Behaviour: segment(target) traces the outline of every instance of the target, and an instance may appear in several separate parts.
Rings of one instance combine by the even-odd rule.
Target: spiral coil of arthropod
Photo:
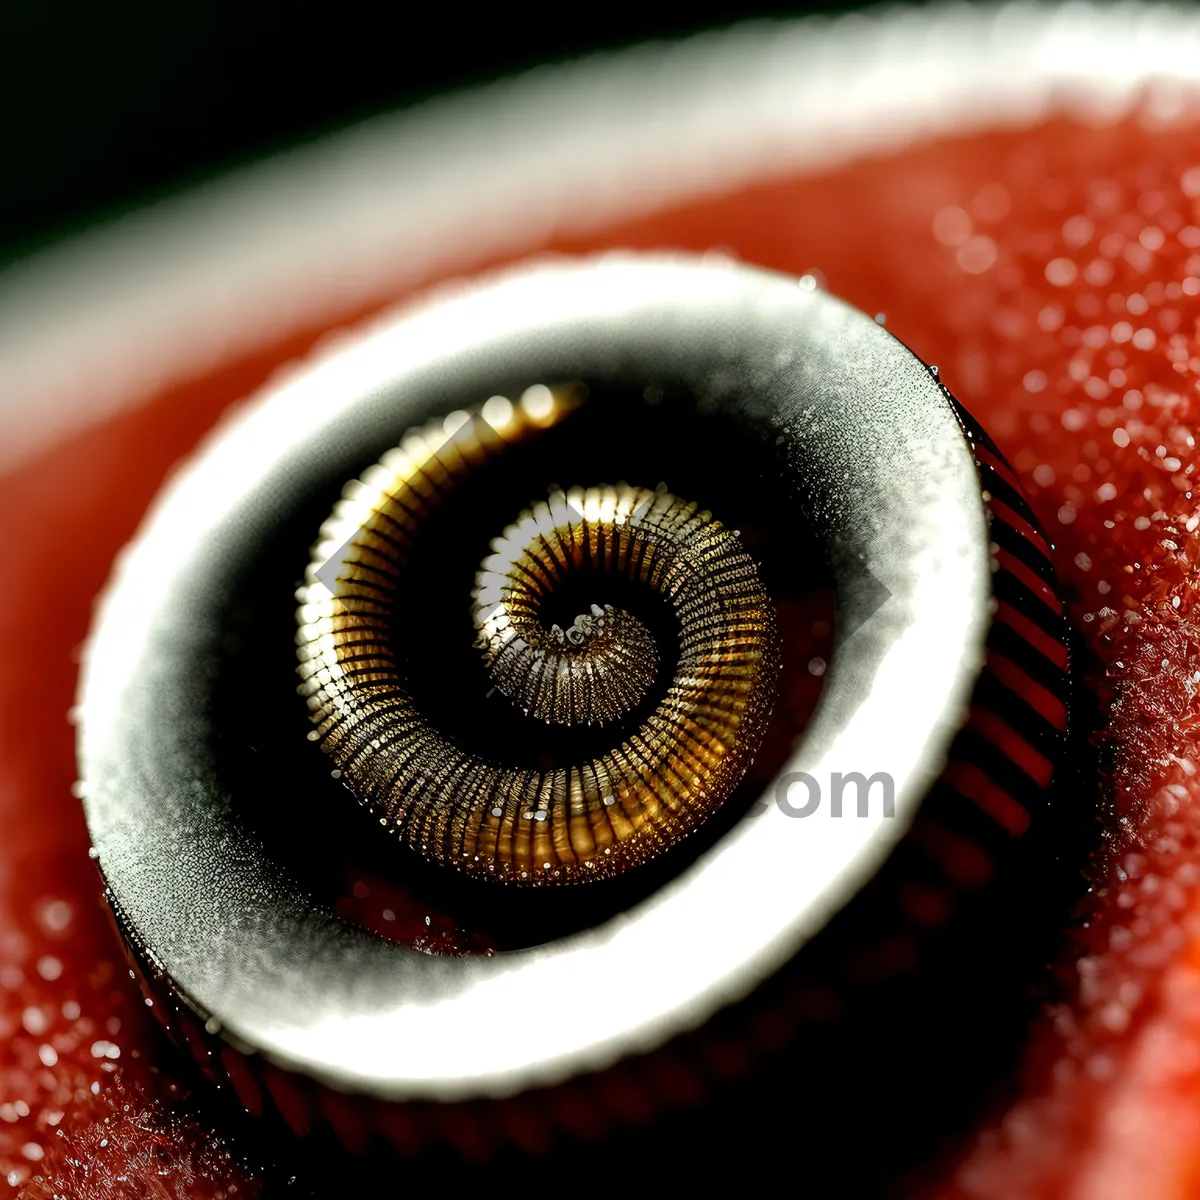
[[[652,1079],[665,1054],[702,1091],[733,1057],[738,1075],[814,1017],[853,1012],[855,987],[934,977],[930,946],[971,943],[979,905],[1059,852],[1045,849],[1067,745],[1069,649],[1046,542],[1001,457],[925,366],[865,315],[777,275],[683,259],[614,259],[526,271],[408,315],[286,385],[202,457],[160,505],[110,593],[88,656],[81,748],[89,819],[112,904],[134,960],[168,1025],[253,1112],[273,1111],[298,1132],[323,1123],[354,1149],[376,1137],[409,1154],[439,1136],[466,1145],[456,1113],[492,1147],[555,1125],[565,1087],[594,1135],[612,1121],[614,1079],[646,1098],[642,1118],[675,1104]],[[376,936],[338,907],[347,861],[499,935],[483,952],[466,934],[441,956],[416,939]],[[783,617],[826,581],[836,598],[836,641],[818,704],[797,710],[796,667],[816,661]],[[794,788],[858,778],[859,799],[810,824]],[[959,1011],[1012,986],[995,954]],[[269,459],[254,479],[237,474],[251,451]],[[496,1036],[536,1015],[530,1041]],[[219,651],[236,620],[240,658]],[[561,925],[534,933],[549,911]]]
[[[319,742],[357,795],[418,850],[435,861],[516,881],[547,882],[615,873],[657,852],[713,813],[740,780],[769,713],[777,662],[773,613],[751,558],[711,514],[664,491],[609,486],[553,493],[507,528],[479,572],[471,602],[475,626],[493,686],[535,720],[565,724],[609,725],[631,713],[657,678],[660,658],[652,635],[636,617],[610,604],[579,614],[567,628],[541,622],[540,613],[564,581],[580,576],[600,588],[613,574],[666,598],[679,627],[679,650],[673,679],[653,712],[624,741],[590,760],[551,770],[501,767],[462,750],[423,717],[402,679],[391,642],[396,593],[417,587],[405,555],[431,507],[452,502],[455,479],[506,444],[555,419],[554,399],[540,422],[518,407],[497,430],[479,414],[464,415],[408,438],[343,499],[316,549],[299,611],[301,672]],[[319,577],[349,529],[352,537],[340,551],[333,593]]]

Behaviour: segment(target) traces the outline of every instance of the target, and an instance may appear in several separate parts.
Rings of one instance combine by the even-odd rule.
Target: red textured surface
[[[570,252],[605,245],[731,249],[743,258],[796,272],[819,269],[828,287],[875,314],[930,363],[1008,454],[1057,544],[1056,564],[1073,598],[1072,617],[1103,664],[1104,739],[1114,761],[1105,847],[1092,872],[1090,905],[1071,931],[1059,965],[1067,999],[1033,1028],[1021,1100],[977,1141],[944,1189],[946,1195],[1176,1198],[1200,1192],[1200,777],[1197,773],[1200,669],[1192,628],[1200,504],[1192,492],[1200,367],[1200,125],[1186,120],[1167,128],[1133,118],[1101,131],[1056,120],[1036,129],[926,145],[835,171],[701,203],[559,247]],[[0,593],[0,700],[0,1045],[0,1178],[31,1197],[253,1197],[260,1188],[226,1143],[195,1119],[181,1084],[157,1069],[162,1051],[101,914],[78,802],[71,796],[73,652],[86,633],[92,597],[166,470],[228,404],[305,345],[300,339],[95,430],[0,481],[2,511],[19,514],[6,539],[9,586]]]

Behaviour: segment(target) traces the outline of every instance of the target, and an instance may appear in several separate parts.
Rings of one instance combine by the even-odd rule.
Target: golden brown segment
[[[515,407],[493,400],[478,414],[454,414],[441,425],[414,432],[359,482],[349,486],[315,549],[298,611],[300,672],[317,739],[350,789],[408,844],[432,861],[518,883],[563,883],[613,874],[657,854],[700,824],[728,797],[754,756],[772,701],[778,665],[773,608],[739,539],[703,509],[669,493],[619,485],[570,489],[532,506],[498,539],[478,575],[472,602],[480,647],[500,704],[512,701],[530,717],[530,739],[535,741],[542,724],[615,725],[658,688],[662,697],[644,720],[608,750],[579,764],[536,770],[489,762],[463,749],[424,718],[392,654],[391,617],[397,597],[420,585],[409,569],[409,549],[430,509],[453,502],[454,483],[507,444],[557,420],[564,402],[541,387]],[[662,655],[646,625],[630,612],[593,603],[565,629],[543,622],[542,610],[557,588],[577,572],[601,583],[606,575],[658,594],[677,625],[677,653],[673,677],[662,679]]]
[[[474,615],[485,660],[495,687],[536,720],[572,725],[612,723],[629,713],[659,676],[659,655],[652,634],[635,616],[610,606],[593,604],[566,629],[544,623],[542,606],[572,574],[590,574],[592,587],[614,574],[637,580],[648,555],[687,553],[686,526],[678,520],[676,498],[639,489],[606,487],[557,493],[523,513],[494,544],[495,553],[483,562],[474,593]]]

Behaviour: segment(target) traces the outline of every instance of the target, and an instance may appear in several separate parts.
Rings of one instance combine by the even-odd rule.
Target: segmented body
[[[471,601],[480,648],[499,704],[516,704],[530,719],[531,738],[546,724],[609,726],[620,732],[607,750],[574,763],[539,769],[487,760],[435,727],[411,692],[394,652],[392,617],[399,594],[419,586],[408,554],[432,509],[453,502],[455,483],[512,439],[529,435],[538,421],[518,407],[499,430],[476,414],[411,436],[347,492],[315,549],[298,614],[300,669],[317,739],[350,789],[415,850],[434,862],[519,883],[567,882],[610,875],[652,857],[698,826],[729,797],[751,761],[771,706],[778,667],[774,612],[755,565],[735,534],[698,506],[666,492],[617,484],[555,492],[526,511],[493,544],[494,554],[482,564]],[[579,575],[597,584],[614,577],[656,596],[674,620],[677,642],[671,679],[662,678],[664,658],[651,632],[635,614],[595,602],[566,629],[544,621],[543,606],[567,580]],[[632,730],[621,725],[656,694],[659,698]]]

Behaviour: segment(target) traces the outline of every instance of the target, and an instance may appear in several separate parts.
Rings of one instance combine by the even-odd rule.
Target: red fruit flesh
[[[1058,963],[1065,997],[1031,1029],[1021,1098],[977,1138],[943,1188],[945,1195],[1175,1198],[1200,1191],[1200,777],[1197,773],[1200,669],[1193,633],[1200,499],[1193,494],[1200,379],[1200,125],[1185,117],[1166,127],[1137,114],[1102,130],[1055,119],[1035,129],[939,141],[824,173],[704,201],[553,247],[570,253],[610,246],[721,250],[794,273],[819,272],[823,285],[873,314],[931,364],[1007,453],[1056,543],[1056,560],[1076,623],[1101,666],[1089,684],[1103,696],[1111,778],[1078,803],[1102,810],[1105,846],[1090,870],[1090,897]],[[308,345],[299,338],[168,393],[0,479],[0,507],[18,517],[7,538],[9,585],[0,595],[0,641],[5,647],[0,777],[0,1176],[31,1197],[255,1196],[261,1185],[205,1123],[171,1068],[102,913],[79,802],[72,795],[74,657],[110,563],[169,468],[227,406]]]

